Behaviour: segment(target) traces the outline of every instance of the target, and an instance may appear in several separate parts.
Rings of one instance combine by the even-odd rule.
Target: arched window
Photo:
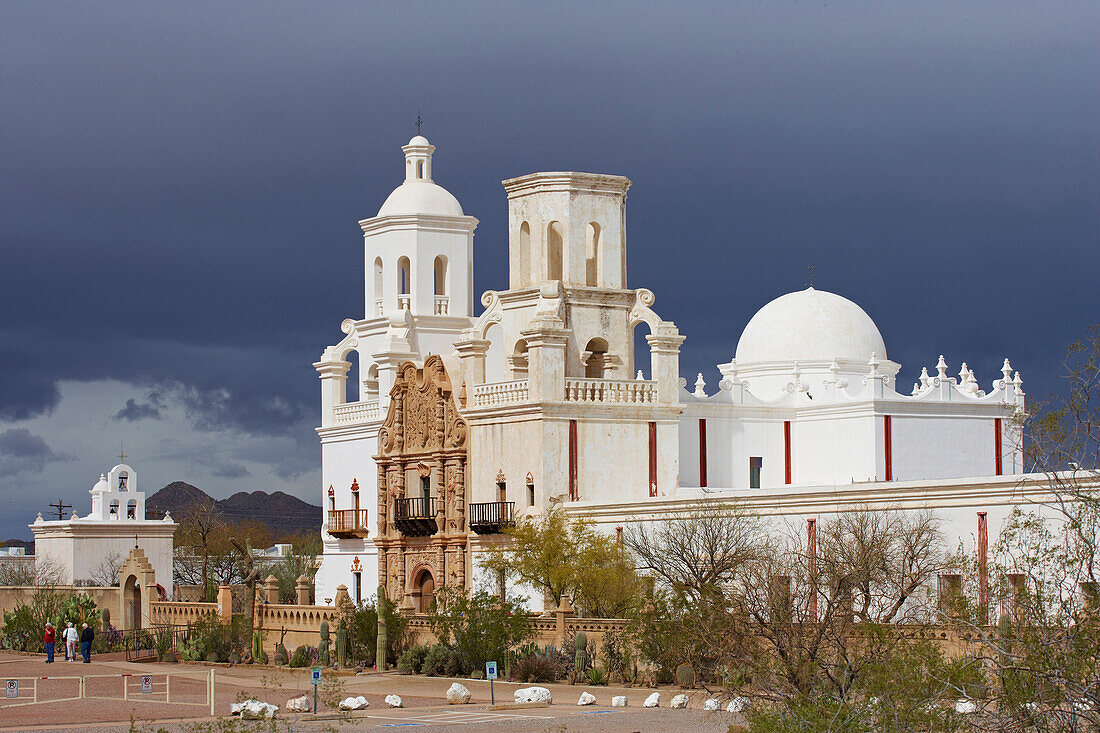
[[[352,403],[359,401],[359,388],[358,381],[363,373],[360,369],[361,368],[359,351],[353,349],[344,357],[351,365],[348,370],[348,375],[345,381],[345,403]]]
[[[110,502],[109,514],[112,519],[119,519],[119,501],[116,499]]]
[[[416,176],[419,180],[424,178],[424,161],[420,160],[422,161],[417,161],[416,168]]]
[[[515,286],[520,287],[528,285],[532,281],[531,264],[531,234],[529,222],[525,221],[521,225],[519,235],[519,273],[518,280]]]
[[[374,292],[376,315],[383,315],[383,310],[384,287],[383,270],[383,263],[381,257],[376,257],[374,264]]]
[[[556,221],[549,224],[547,230],[547,280],[561,280],[563,273],[563,257],[564,251],[562,225]]]
[[[126,519],[136,519],[136,512],[137,504],[136,500],[131,500],[127,502],[126,513]]]
[[[398,261],[398,309],[407,310],[411,308],[411,299],[409,296],[411,292],[411,268],[409,258],[405,257],[401,257]]]
[[[366,378],[364,382],[364,401],[377,401],[379,398],[379,370],[377,364],[373,364],[368,368]]]
[[[608,343],[603,338],[594,338],[589,341],[585,349],[588,354],[585,367],[585,376],[588,378],[603,378],[606,366],[606,360],[608,348]]]
[[[128,487],[128,475],[125,471],[119,472],[118,488],[117,486],[118,491],[127,491]]]
[[[435,258],[434,265],[434,294],[441,296],[447,294],[447,260],[445,256],[440,255]]]
[[[589,286],[596,286],[598,283],[598,267],[600,243],[601,231],[600,226],[594,222],[590,222],[587,227],[586,236],[586,278],[585,283]]]
[[[524,339],[520,339],[516,343],[509,361],[512,371],[512,379],[522,379],[528,377],[528,342]]]

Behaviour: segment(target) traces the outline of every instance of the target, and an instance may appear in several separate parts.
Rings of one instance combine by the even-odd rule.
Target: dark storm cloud
[[[880,325],[892,360],[903,362],[899,390],[943,352],[954,370],[965,359],[987,384],[1009,355],[1032,395],[1059,389],[1057,358],[1064,344],[1100,318],[1095,293],[1100,234],[1100,5],[1072,3],[718,3],[411,4],[29,3],[0,5],[0,256],[5,277],[0,299],[0,419],[22,420],[57,407],[57,380],[119,379],[177,400],[202,431],[290,438],[296,450],[263,458],[290,481],[316,459],[317,381],[311,366],[325,344],[338,340],[340,319],[363,315],[361,218],[370,217],[402,176],[399,146],[410,137],[418,108],[437,152],[434,174],[480,221],[475,240],[475,290],[506,286],[506,204],[499,180],[535,170],[588,170],[629,175],[629,281],[657,292],[656,309],[685,333],[681,374],[717,383],[716,363],[729,360],[745,322],[766,301],[805,284],[813,260],[817,285],[857,300]]]
[[[34,473],[42,471],[48,463],[67,460],[66,456],[52,449],[43,437],[32,433],[25,428],[13,428],[0,433],[0,472],[7,474]]]
[[[129,422],[134,422],[146,419],[162,419],[161,412],[157,406],[149,403],[141,403],[132,398],[129,398],[123,408],[118,411],[112,418],[116,421],[125,420]]]

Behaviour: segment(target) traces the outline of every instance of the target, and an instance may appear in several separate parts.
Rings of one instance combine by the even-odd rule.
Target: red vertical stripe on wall
[[[706,419],[699,419],[699,464],[700,486],[705,487],[708,485],[707,480],[707,446]]]
[[[987,513],[980,510],[977,514],[978,522],[978,549],[979,597],[979,617],[982,623],[986,623],[989,598],[988,583],[988,573],[987,558],[988,546]]]
[[[892,425],[891,416],[888,415],[883,417],[884,433],[884,446],[885,468],[885,480],[890,482],[893,478],[892,471]]]
[[[1003,471],[1002,460],[1002,427],[1001,418],[995,418],[994,422],[995,434],[995,475],[1002,475]]]
[[[649,422],[649,437],[648,441],[649,449],[649,496],[653,497],[657,497],[657,426],[656,422]]]
[[[792,458],[791,435],[791,423],[789,420],[784,422],[784,439],[785,461],[785,469],[784,478],[785,484],[792,484]]]
[[[578,493],[577,478],[577,424],[576,420],[570,420],[569,424],[568,447],[569,474],[568,478],[569,484],[569,496],[571,501],[577,501],[579,497]]]

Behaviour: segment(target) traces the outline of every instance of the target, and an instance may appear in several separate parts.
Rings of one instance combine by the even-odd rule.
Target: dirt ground
[[[22,678],[19,700],[0,699],[0,731],[137,731],[183,733],[200,729],[250,731],[255,726],[240,724],[211,726],[204,676],[215,670],[215,713],[228,719],[230,703],[252,697],[281,707],[279,731],[341,731],[416,727],[432,731],[574,731],[596,733],[619,731],[695,731],[726,733],[730,725],[744,724],[739,715],[701,710],[707,693],[687,690],[690,700],[687,710],[672,710],[667,707],[677,689],[661,688],[661,708],[643,710],[642,703],[652,689],[549,685],[555,700],[551,707],[489,711],[490,687],[487,681],[461,680],[472,692],[470,705],[447,706],[444,693],[454,680],[394,674],[336,675],[326,671],[323,689],[338,697],[364,695],[371,706],[344,719],[316,720],[309,716],[285,714],[286,700],[301,694],[313,695],[308,671],[220,665],[132,663],[114,659],[96,660],[91,664],[57,662],[48,666],[39,655],[0,654],[0,679]],[[94,699],[62,700],[79,693],[77,680],[38,680],[40,698],[46,702],[15,707],[10,703],[30,701],[29,678],[78,676],[83,675],[113,675],[85,680],[85,694],[100,696]],[[525,685],[497,681],[493,686],[496,702],[512,702],[514,690]],[[597,705],[577,707],[576,700],[585,689],[597,697]],[[396,710],[383,704],[386,694],[400,694],[404,707]],[[613,695],[627,696],[627,709],[609,707]],[[142,694],[140,677],[150,674],[154,692]],[[171,675],[171,703],[165,703],[165,674]],[[321,713],[330,712],[322,703]]]

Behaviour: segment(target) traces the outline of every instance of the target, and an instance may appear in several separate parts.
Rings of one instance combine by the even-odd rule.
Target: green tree
[[[515,649],[533,636],[533,624],[522,602],[501,599],[481,589],[470,595],[444,588],[437,596],[435,605],[429,616],[430,627],[439,641],[453,651],[463,672],[467,674],[484,668],[486,661],[503,662],[506,652]]]
[[[629,557],[614,539],[595,530],[591,519],[571,518],[559,507],[541,517],[519,522],[507,530],[508,541],[492,548],[482,566],[489,570],[516,578],[540,593],[557,607],[564,595],[571,595],[576,610],[580,615],[612,618],[621,617],[633,606],[639,594],[640,585]]]

